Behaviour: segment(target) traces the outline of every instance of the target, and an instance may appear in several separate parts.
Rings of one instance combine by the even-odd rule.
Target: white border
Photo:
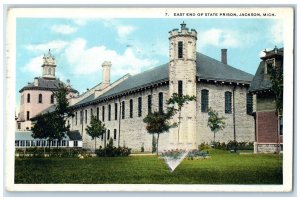
[[[293,152],[293,61],[293,36],[294,30],[293,13],[293,9],[289,8],[267,7],[269,8],[249,8],[110,8],[94,8],[82,9],[74,8],[70,9],[64,8],[17,8],[9,9],[7,18],[6,47],[7,52],[6,57],[7,64],[6,73],[6,130],[5,134],[6,140],[5,152],[6,152],[5,180],[6,190],[11,191],[135,191],[190,192],[288,192],[292,190],[292,186],[293,172],[292,168]],[[14,184],[14,156],[14,139],[15,125],[14,120],[15,102],[9,100],[15,100],[15,86],[16,64],[15,60],[16,56],[16,18],[21,17],[53,17],[54,12],[56,17],[97,18],[95,17],[116,18],[165,18],[165,11],[172,12],[183,12],[183,10],[190,12],[199,12],[199,9],[203,12],[220,12],[226,10],[226,12],[232,12],[244,10],[246,12],[262,12],[266,11],[276,13],[276,17],[284,20],[284,103],[284,117],[290,117],[290,121],[284,121],[284,144],[290,146],[284,146],[283,173],[284,171],[283,185],[186,185],[166,185],[146,184],[142,185],[128,184],[109,185],[97,184],[90,185],[72,184],[39,184],[35,185],[23,184]],[[243,17],[247,19],[253,17]],[[273,17],[264,17],[268,19]]]

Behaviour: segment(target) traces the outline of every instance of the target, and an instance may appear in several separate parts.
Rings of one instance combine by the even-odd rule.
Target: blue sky
[[[179,28],[182,21],[186,22],[188,28],[196,29],[198,33],[197,51],[220,61],[220,49],[228,48],[228,64],[254,75],[260,61],[261,50],[277,47],[283,47],[282,24],[280,20],[256,18],[251,19],[223,18],[185,19],[181,18],[175,19],[160,18],[128,19],[124,18],[116,19],[83,19],[41,18],[17,18],[16,49],[16,62],[17,74],[16,85],[17,89],[16,93],[17,101],[15,106],[19,106],[20,95],[18,91],[35,77],[42,76],[42,57],[50,48],[57,61],[56,75],[63,81],[70,79],[72,87],[76,89],[81,93],[85,92],[87,88],[91,88],[101,81],[102,75],[102,69],[101,65],[103,61],[112,61],[111,82],[128,73],[135,74],[168,62],[168,32],[174,28]]]

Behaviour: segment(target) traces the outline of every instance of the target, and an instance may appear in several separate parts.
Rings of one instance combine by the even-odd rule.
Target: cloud
[[[280,20],[276,21],[271,27],[268,36],[268,37],[271,43],[275,45],[282,45],[283,43],[283,22]]]
[[[40,76],[42,71],[41,64],[42,66],[43,60],[43,55],[39,55],[39,56],[33,58],[22,68],[20,69],[24,72],[27,72],[32,73],[33,76]]]
[[[57,53],[59,53],[67,46],[68,42],[60,40],[55,40],[47,43],[32,45],[34,44],[30,44],[25,46],[26,49],[35,52],[45,52],[49,49],[53,50]]]
[[[67,61],[72,68],[74,74],[79,75],[93,75],[102,74],[102,68],[101,66],[104,61],[112,61],[112,70],[111,72],[112,76],[121,76],[127,73],[135,74],[141,72],[141,69],[149,68],[157,64],[157,61],[148,59],[144,59],[137,57],[137,56],[130,47],[125,50],[124,53],[120,54],[113,50],[111,50],[104,46],[96,46],[88,48],[86,46],[86,41],[81,38],[77,38],[66,48],[65,53],[65,57]]]
[[[215,29],[211,29],[199,33],[199,46],[202,47],[209,45],[215,46],[220,48],[224,47],[228,48],[237,47],[241,45],[239,39],[239,35],[238,33],[233,31],[227,30],[216,29],[214,28]]]
[[[58,25],[54,25],[50,27],[51,31],[53,31],[53,32],[62,34],[67,35],[71,34],[77,31],[77,28],[73,27],[69,25],[60,24]]]
[[[121,26],[117,26],[115,27],[117,31],[118,35],[120,38],[124,38],[126,37],[135,30],[135,27],[127,25],[119,25]]]

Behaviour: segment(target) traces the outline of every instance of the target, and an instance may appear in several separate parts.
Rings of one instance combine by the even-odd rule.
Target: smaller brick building
[[[271,89],[272,85],[270,78],[270,73],[272,68],[283,68],[283,48],[278,49],[276,46],[273,50],[269,51],[265,51],[265,55],[261,57],[262,61],[260,63],[256,73],[250,85],[249,92],[256,95],[256,110],[254,113],[256,131],[255,136],[255,143],[254,152],[270,152],[272,153],[280,151],[283,149],[283,135],[282,131],[283,125],[283,117],[277,118],[276,112],[275,95]]]

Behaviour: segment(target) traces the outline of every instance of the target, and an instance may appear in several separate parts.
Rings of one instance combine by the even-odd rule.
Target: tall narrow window
[[[184,42],[180,41],[178,43],[178,58],[183,58],[183,43]]]
[[[225,113],[227,114],[231,114],[232,112],[232,93],[228,91],[226,92],[225,93]]]
[[[118,112],[118,104],[117,103],[113,104],[115,105],[115,120],[117,120]]]
[[[149,115],[152,111],[152,95],[148,95],[148,113]]]
[[[87,110],[85,110],[85,122],[87,125]]]
[[[111,105],[109,103],[108,108],[108,121],[111,121]]]
[[[138,100],[138,116],[141,117],[142,115],[142,97],[139,97]]]
[[[54,102],[54,95],[52,94],[50,98],[50,103],[53,104]]]
[[[114,129],[114,140],[118,139],[117,138],[117,129]]]
[[[31,112],[27,111],[26,119],[29,120],[30,120],[30,113]]]
[[[39,94],[39,98],[38,102],[41,103],[42,103],[42,94]]]
[[[27,103],[30,103],[30,94],[28,92],[27,97]]]
[[[281,116],[280,119],[280,129],[279,127],[280,130],[279,131],[280,135],[283,135],[283,116]]]
[[[130,118],[133,118],[133,101],[134,100],[130,99]]]
[[[208,112],[209,102],[209,98],[208,100],[209,96],[209,91],[205,89],[201,90],[201,112]]]
[[[102,120],[104,123],[105,119],[105,106],[102,106]]]
[[[246,101],[247,108],[247,114],[252,114],[253,110],[253,95],[251,94],[247,94],[247,98],[246,96],[247,102]]]
[[[92,119],[93,113],[93,109],[91,107],[90,112],[90,116]]]
[[[162,113],[163,111],[163,94],[161,91],[159,94],[159,112]]]
[[[83,111],[80,111],[80,124],[83,124]]]
[[[76,111],[75,114],[75,125],[77,125],[77,116],[78,116]]]
[[[111,139],[110,138],[110,130],[108,128],[107,133],[107,140]]]
[[[99,107],[97,107],[96,116],[97,116],[97,120],[99,120]]]
[[[122,119],[126,118],[125,117],[125,101],[122,101]]]
[[[178,83],[178,95],[181,96],[182,96],[183,91],[182,80],[179,80]]]

